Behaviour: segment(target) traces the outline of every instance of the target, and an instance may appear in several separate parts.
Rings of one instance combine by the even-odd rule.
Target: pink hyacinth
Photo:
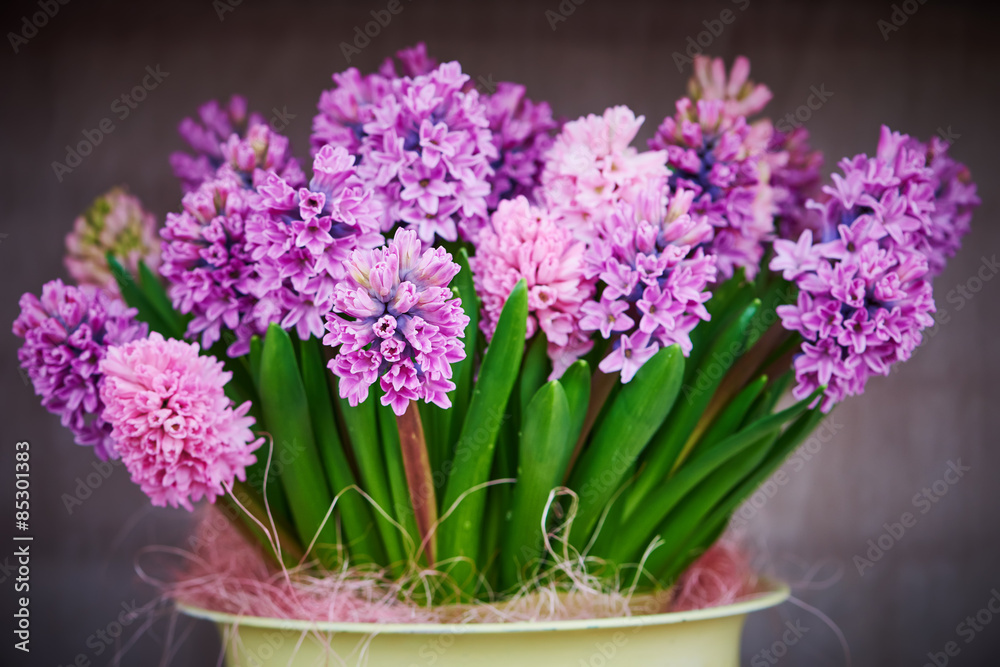
[[[279,322],[284,329],[296,328],[299,338],[320,337],[324,334],[323,316],[332,309],[334,285],[346,276],[346,267],[352,251],[358,248],[375,248],[385,243],[379,229],[380,208],[357,176],[353,157],[344,149],[325,146],[316,154],[313,165],[314,175],[308,187],[296,188],[274,173],[269,173],[263,178],[252,206],[254,210],[245,224],[246,253],[254,264],[254,274],[247,280],[247,290],[261,303],[270,304],[266,320]],[[262,319],[256,326],[266,327],[267,322]]]
[[[275,132],[266,124],[261,123],[250,126],[244,137],[233,132],[221,145],[220,149],[224,163],[241,176],[246,184],[256,188],[261,185],[269,172],[275,173],[293,187],[299,187],[305,184],[305,177],[297,160],[290,155],[289,138]]]
[[[327,333],[323,343],[340,349],[327,366],[339,377],[340,395],[355,406],[366,399],[371,385],[378,379],[383,392],[382,405],[391,405],[396,415],[402,415],[411,400],[426,400],[447,409],[452,404],[446,394],[453,389],[451,364],[466,357],[462,338],[469,319],[447,285],[461,268],[442,247],[423,251],[415,231],[399,229],[387,247],[373,250],[354,250],[348,263],[348,276],[336,286],[333,302],[334,312],[327,315]]]
[[[44,284],[40,298],[27,292],[20,299],[21,312],[13,324],[13,333],[24,340],[18,352],[18,358],[43,406],[50,412],[60,416],[62,425],[72,430],[77,444],[94,447],[95,454],[102,460],[117,457],[110,427],[101,417],[103,406],[99,393],[103,377],[98,367],[109,346],[128,342],[147,335],[147,324],[135,321],[136,310],[127,308],[121,300],[93,286],[67,286],[57,279]]]
[[[749,60],[743,56],[736,57],[728,77],[722,59],[699,55],[694,58],[694,73],[688,84],[689,96],[692,100],[717,100],[723,102],[725,114],[731,117],[750,116],[761,111],[772,98],[772,92],[763,84],[756,84],[749,79],[750,67]]]
[[[139,260],[143,261],[154,272],[160,264],[160,240],[156,232],[157,223],[155,217],[144,209],[140,201],[122,188],[116,187],[96,199],[84,213],[76,219],[73,230],[66,238],[67,253],[65,263],[68,272],[80,285],[89,284],[116,294],[119,290],[117,282],[108,265],[106,256],[109,251],[133,275],[137,275]]]
[[[764,157],[771,134],[770,123],[748,124],[744,116],[732,116],[727,113],[724,101],[716,99],[694,100],[683,98],[676,103],[676,115],[665,119],[649,143],[650,148],[666,150],[670,187],[694,191],[691,213],[706,216],[714,231],[710,251],[717,256],[719,272],[723,278],[731,277],[737,267],[742,267],[750,278],[755,276],[764,252],[764,244],[773,237],[775,209]]]
[[[606,110],[602,116],[591,115],[566,123],[547,154],[539,197],[558,223],[569,228],[577,238],[588,242],[594,238],[597,226],[607,219],[621,202],[631,203],[636,195],[646,189],[648,182],[666,178],[668,173],[665,164],[667,154],[663,151],[640,152],[630,145],[644,120],[643,116],[637,117],[628,107],[618,106]]]
[[[180,506],[192,511],[194,503],[206,497],[212,503],[236,479],[245,480],[245,468],[257,461],[253,452],[264,442],[249,429],[255,420],[248,416],[249,402],[234,408],[223,390],[231,375],[215,357],[199,355],[198,344],[163,338],[159,333],[152,333],[150,337],[110,348],[99,367],[105,378],[101,388],[101,398],[105,406],[102,416],[111,426],[118,453],[132,477],[156,506]]]
[[[598,366],[605,373],[620,371],[622,382],[628,382],[645,362],[663,346],[678,344],[686,356],[692,348],[689,334],[699,321],[710,318],[703,304],[712,295],[705,289],[716,277],[716,258],[698,246],[711,237],[712,229],[704,218],[688,214],[694,193],[687,191],[676,192],[669,199],[663,182],[649,184],[646,190],[637,196],[635,204],[620,203],[610,216],[597,225],[597,236],[586,255],[588,275],[597,278],[603,286],[599,300],[583,303],[581,329],[600,332],[601,337],[611,341],[610,351]]]
[[[501,312],[511,291],[521,278],[527,282],[529,312],[526,338],[531,338],[540,327],[548,341],[548,354],[553,363],[552,379],[559,378],[568,366],[592,348],[592,340],[580,329],[581,305],[592,297],[595,282],[584,277],[584,244],[574,239],[568,230],[556,225],[545,210],[530,205],[527,199],[522,196],[508,201],[501,201],[498,210],[493,214],[490,226],[481,233],[476,255],[471,258],[476,290],[482,302],[482,317],[480,325],[487,338],[491,339]]]
[[[225,161],[221,145],[233,134],[243,137],[251,127],[264,124],[264,119],[260,114],[247,112],[247,103],[245,97],[233,95],[225,108],[213,99],[198,108],[198,119],[184,118],[178,129],[180,135],[195,153],[174,152],[170,157],[170,163],[185,193],[196,190],[204,181],[210,179]]]
[[[892,364],[908,359],[922,338],[921,330],[933,323],[934,301],[928,273],[928,262],[921,249],[934,207],[933,172],[926,164],[924,151],[904,136],[883,127],[876,158],[860,155],[840,161],[843,175],[833,174],[834,186],[823,187],[828,199],[814,206],[822,213],[822,237],[814,244],[811,230],[805,230],[796,242],[777,239],[770,267],[799,286],[797,304],[777,307],[785,329],[799,332],[804,340],[800,354],[794,360],[797,384],[793,392],[800,399],[825,384],[824,412],[849,395],[859,395],[871,375],[888,375]]]

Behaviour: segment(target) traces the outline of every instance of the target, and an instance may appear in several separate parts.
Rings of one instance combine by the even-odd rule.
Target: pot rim
[[[291,631],[314,631],[335,633],[414,635],[527,633],[536,632],[632,628],[639,626],[655,626],[707,620],[742,615],[782,604],[790,595],[790,587],[784,582],[761,578],[766,590],[746,599],[732,604],[687,611],[605,618],[564,620],[533,622],[522,621],[503,623],[395,623],[357,622],[320,622],[303,620],[246,616],[211,610],[176,602],[177,609],[190,617],[209,620],[219,624]]]

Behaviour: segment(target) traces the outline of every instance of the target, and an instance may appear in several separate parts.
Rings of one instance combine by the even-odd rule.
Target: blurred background
[[[647,117],[643,143],[684,92],[691,67],[680,56],[699,41],[713,55],[751,58],[753,79],[767,83],[775,95],[766,113],[776,119],[796,111],[827,158],[827,174],[840,157],[874,151],[881,123],[925,139],[936,133],[953,142],[952,155],[970,166],[983,200],[963,249],[934,284],[940,320],[916,355],[889,378],[872,380],[865,396],[842,404],[766,493],[757,494],[738,523],[765,570],[791,581],[797,601],[751,618],[743,640],[743,665],[846,665],[848,648],[855,665],[1000,665],[1000,623],[986,605],[1000,590],[998,391],[1000,310],[997,131],[1000,8],[995,5],[950,2],[772,2],[743,0],[688,3],[588,0],[443,2],[401,0],[403,10],[349,61],[366,73],[399,48],[424,40],[438,60],[456,59],[479,82],[518,81],[568,119],[623,103]],[[182,545],[192,517],[183,511],[154,510],[118,467],[94,487],[85,481],[95,459],[43,409],[16,365],[17,340],[10,332],[20,294],[64,274],[62,242],[76,215],[111,186],[124,183],[160,218],[179,208],[179,191],[166,157],[181,145],[174,128],[203,101],[243,92],[254,109],[284,119],[297,154],[304,157],[319,91],[331,86],[330,75],[349,66],[341,47],[387,2],[309,2],[215,0],[133,3],[35,1],[5,3],[2,12],[0,179],[0,377],[3,417],[0,444],[0,508],[13,508],[13,443],[26,439],[32,444],[31,654],[12,650],[13,561],[10,520],[0,522],[0,663],[7,665],[217,665],[220,645],[213,626],[172,616],[162,604],[115,638],[105,634],[124,607],[151,603],[157,594],[136,568],[136,555],[151,545]],[[57,175],[51,166],[106,117],[116,126],[73,171]],[[110,108],[115,99],[142,82],[148,67],[161,71],[162,81],[123,119]],[[59,10],[35,31],[24,24],[43,4]],[[917,519],[901,536],[894,525],[906,511]],[[803,107],[815,88],[827,94],[818,109]],[[800,629],[796,644],[781,646],[788,623]],[[964,471],[954,484],[943,481],[950,465]],[[954,641],[958,655],[943,652]]]

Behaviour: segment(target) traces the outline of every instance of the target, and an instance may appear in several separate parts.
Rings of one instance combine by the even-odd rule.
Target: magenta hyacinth
[[[259,303],[252,295],[250,286],[256,270],[254,261],[245,247],[245,224],[252,211],[253,192],[245,187],[240,177],[227,166],[214,177],[183,197],[181,213],[168,213],[161,235],[164,242],[161,274],[169,284],[168,293],[175,308],[182,313],[194,315],[187,327],[187,336],[201,335],[202,348],[208,349],[221,338],[223,326],[237,333],[237,338],[229,347],[230,356],[246,354],[252,333],[264,334],[273,314],[273,303]]]
[[[255,420],[247,415],[251,402],[234,408],[223,390],[231,375],[215,357],[199,354],[198,344],[168,339],[155,332],[147,338],[111,347],[99,367],[105,378],[99,393],[104,404],[103,417],[111,426],[118,453],[133,479],[150,498],[153,505],[192,508],[192,503],[206,498],[213,503],[236,479],[245,480],[245,469],[257,460],[253,452],[263,443],[263,438],[256,438],[250,428]]]
[[[531,338],[539,328],[546,336],[549,356],[553,364],[552,379],[558,378],[575,360],[590,350],[593,344],[588,333],[580,330],[581,306],[593,296],[594,281],[584,277],[584,243],[575,240],[569,230],[554,224],[546,210],[530,205],[526,197],[520,196],[512,200],[501,201],[491,220],[491,225],[481,232],[477,253],[471,259],[476,291],[482,302],[481,328],[490,341],[507,298],[519,280],[524,279],[528,290],[528,307],[527,338]]]
[[[382,391],[381,404],[391,406],[395,414],[402,416],[411,400],[425,400],[446,409],[452,404],[446,394],[453,389],[451,364],[466,357],[462,338],[469,319],[447,285],[461,268],[443,248],[431,248],[424,251],[414,230],[399,229],[387,247],[371,250],[354,250],[348,263],[348,276],[337,285],[334,295],[334,312],[327,315],[327,333],[323,343],[339,349],[328,365],[339,378],[340,395],[355,406],[366,399],[371,385],[378,379]]]
[[[251,185],[255,188],[259,187],[270,172],[274,172],[293,187],[300,187],[305,184],[305,177],[297,160],[291,156],[288,138],[273,131],[268,125],[262,123],[250,126],[245,135],[231,134],[220,147],[224,164],[228,164],[232,170],[240,175],[246,185]]]
[[[908,147],[909,138],[883,127],[876,158],[859,155],[839,163],[844,175],[833,174],[834,186],[823,187],[828,199],[816,206],[823,215],[822,237],[814,243],[812,230],[805,230],[797,241],[776,240],[770,267],[798,285],[800,293],[796,304],[777,307],[784,327],[803,335],[802,351],[794,360],[797,384],[793,394],[801,399],[826,384],[822,410],[827,410],[847,396],[860,394],[871,375],[889,375],[891,364],[908,359],[921,340],[921,330],[933,323],[934,304],[926,257],[920,250],[934,207],[933,175],[919,146]]]
[[[355,248],[369,249],[381,246],[385,241],[379,230],[379,207],[357,177],[353,158],[345,149],[325,146],[314,157],[314,175],[307,188],[295,188],[273,172],[266,175],[253,204],[254,211],[245,224],[246,252],[254,265],[255,273],[247,282],[247,290],[262,303],[272,304],[267,319],[279,322],[284,329],[295,327],[301,340],[324,335],[323,316],[331,310],[335,284],[346,276],[347,262]],[[262,320],[258,325],[265,328],[268,322]]]
[[[770,124],[748,124],[744,116],[732,116],[726,113],[726,102],[719,100],[683,98],[676,103],[676,115],[665,119],[649,143],[650,148],[666,150],[670,187],[694,191],[691,213],[706,216],[714,230],[709,251],[718,257],[719,275],[724,278],[731,277],[737,267],[742,267],[750,278],[755,276],[764,251],[764,243],[773,237],[775,212],[766,163],[763,159],[771,133]]]
[[[225,161],[222,151],[222,145],[232,135],[245,136],[249,128],[264,123],[264,119],[257,113],[248,114],[246,98],[234,94],[225,107],[213,99],[198,108],[198,119],[184,118],[177,131],[195,153],[175,152],[170,156],[170,162],[176,177],[181,181],[182,189],[185,193],[196,190],[204,181],[210,179]]]
[[[578,239],[590,242],[595,236],[597,227],[623,202],[631,203],[637,195],[645,190],[649,182],[667,178],[665,151],[638,151],[630,145],[644,120],[642,116],[637,117],[627,106],[608,108],[601,116],[591,114],[565,124],[546,156],[545,167],[541,177],[540,199],[558,223],[570,229]]]
[[[545,163],[544,157],[553,142],[552,133],[559,128],[559,123],[553,119],[550,105],[545,102],[535,102],[527,97],[525,87],[519,84],[499,81],[494,92],[485,96],[486,112],[498,156],[493,163],[494,174],[490,180],[492,189],[487,197],[487,206],[491,211],[496,210],[501,200],[524,196],[532,201]]]
[[[95,454],[103,460],[117,457],[110,425],[100,416],[103,409],[99,391],[103,378],[99,365],[109,346],[128,342],[146,336],[146,325],[135,320],[136,310],[128,308],[117,298],[92,286],[67,286],[57,279],[44,284],[40,298],[27,292],[20,299],[21,312],[13,324],[13,333],[25,340],[17,353],[21,367],[26,371],[43,406],[52,413],[60,416],[62,425],[73,432],[77,444],[94,447]]]
[[[686,356],[692,348],[689,334],[699,321],[710,319],[704,304],[712,295],[705,289],[716,277],[716,258],[698,246],[710,238],[713,230],[703,217],[688,214],[694,193],[680,190],[669,197],[663,182],[651,183],[636,199],[635,204],[620,203],[610,216],[597,225],[597,236],[587,253],[588,274],[599,279],[602,287],[599,300],[584,303],[580,326],[585,331],[599,331],[602,338],[611,340],[610,350],[598,367],[605,373],[620,371],[622,382],[628,382],[645,362],[663,346],[678,344]]]
[[[809,229],[817,236],[821,230],[821,218],[816,210],[808,206],[809,199],[820,199],[821,187],[820,169],[823,163],[823,152],[810,148],[808,131],[801,127],[785,132],[776,130],[772,135],[766,158],[770,168],[770,180],[776,212],[776,228],[778,236],[785,239],[797,239],[805,229]]]
[[[919,249],[928,259],[930,276],[936,276],[942,272],[948,259],[954,256],[961,245],[961,238],[970,231],[970,223],[973,211],[982,203],[976,193],[976,184],[972,182],[970,172],[967,167],[948,156],[949,144],[936,136],[925,144],[912,139],[907,143],[908,147],[925,153],[927,162],[932,172],[931,186],[934,191],[934,210],[929,214],[930,222],[924,228]]]

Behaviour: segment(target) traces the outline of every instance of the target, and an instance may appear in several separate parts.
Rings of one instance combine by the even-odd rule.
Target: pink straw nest
[[[425,598],[433,571],[416,572],[400,581],[390,579],[380,570],[347,568],[320,576],[306,567],[276,571],[267,562],[257,546],[250,544],[215,507],[209,505],[202,513],[187,550],[165,550],[181,558],[182,563],[171,568],[170,581],[155,582],[166,597],[186,605],[242,616],[329,622],[386,623],[463,623],[530,622],[617,617],[707,608],[735,602],[758,593],[758,581],[744,552],[732,540],[722,539],[703,554],[670,590],[649,594],[636,593],[625,583],[611,586],[596,577],[579,573],[584,568],[565,563],[557,565],[567,583],[534,584],[503,602],[428,606],[415,602]],[[152,579],[140,570],[142,577]]]

